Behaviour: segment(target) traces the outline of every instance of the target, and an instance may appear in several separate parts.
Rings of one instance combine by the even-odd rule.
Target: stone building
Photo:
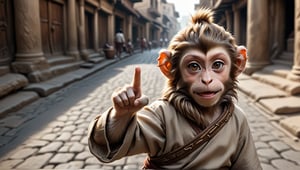
[[[254,99],[258,105],[262,106],[268,112],[277,116],[278,122],[297,136],[300,137],[300,116],[296,116],[300,113],[300,47],[300,32],[299,28],[300,24],[300,1],[296,0],[274,0],[270,1],[262,0],[200,0],[199,4],[195,5],[195,9],[205,6],[211,8],[215,11],[215,21],[223,26],[235,36],[237,43],[247,47],[249,57],[244,76],[240,78],[241,90]]]
[[[136,8],[139,13],[150,22],[147,23],[144,32],[139,37],[143,37],[152,42],[154,46],[157,46],[161,37],[165,38],[165,37],[169,38],[170,37],[179,30],[177,19],[180,15],[175,10],[174,4],[170,3],[169,3],[165,0],[145,0],[141,2],[139,2],[134,4],[134,8]]]
[[[57,87],[47,91],[41,88],[41,83],[57,78],[66,73],[73,72],[83,67],[92,67],[106,60],[103,50],[103,48],[106,43],[114,45],[114,38],[116,30],[122,29],[126,38],[135,41],[137,37],[144,36],[153,40],[158,39],[162,31],[164,26],[158,18],[162,15],[159,9],[162,3],[166,4],[166,1],[156,0],[47,0],[0,0],[0,107],[1,105],[0,114],[8,112],[21,107],[33,101],[42,96],[46,96],[58,89]],[[151,3],[146,7],[152,18],[142,15],[139,11],[140,6],[134,5],[145,3]],[[173,15],[166,18],[173,18],[179,16]],[[64,85],[70,83],[64,81]]]
[[[161,33],[160,37],[165,37],[169,40],[177,33],[180,28],[180,26],[178,22],[177,23],[177,19],[179,16],[178,12],[176,12],[175,7],[176,6],[172,3],[166,3],[166,0],[162,0],[162,2],[163,2],[161,7],[162,15],[160,18],[163,25],[163,30]]]

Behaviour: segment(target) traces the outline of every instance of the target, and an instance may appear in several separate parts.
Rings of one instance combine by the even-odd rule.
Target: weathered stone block
[[[15,74],[11,73],[9,74],[5,74],[5,75],[0,77],[0,97],[4,96],[14,91],[16,91],[28,85],[28,81],[25,76],[24,76],[20,74]]]
[[[300,138],[300,116],[292,116],[294,117],[287,118],[280,121],[280,125],[290,132],[291,133],[296,136]]]

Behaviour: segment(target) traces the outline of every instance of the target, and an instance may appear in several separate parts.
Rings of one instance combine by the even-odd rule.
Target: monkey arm
[[[107,134],[106,135],[108,139],[107,139],[112,145],[116,145],[121,141],[123,137],[126,132],[127,127],[130,122],[130,120],[132,117],[132,115],[126,115],[126,114],[122,116],[117,118],[113,118],[110,114],[112,110],[113,109],[108,109],[110,110],[106,113],[109,114],[106,119],[108,120],[106,120],[103,118],[107,116],[97,117],[99,118],[94,128],[93,137],[96,143],[100,145],[105,145],[106,143],[104,138],[103,138],[105,135],[104,136],[105,130]]]
[[[127,116],[127,115],[120,117],[120,119],[113,119],[109,116],[112,110],[112,108],[111,108],[105,112],[101,115],[97,116],[94,121],[91,122],[89,127],[88,134],[89,137],[88,142],[90,149],[91,152],[96,155],[100,155],[100,158],[108,158],[108,159],[101,159],[101,161],[105,162],[109,162],[109,160],[110,156],[108,155],[115,153],[118,148],[119,143],[122,143],[128,124],[130,124],[130,120],[131,116]]]
[[[100,116],[97,116],[93,122],[89,125],[88,139],[90,150],[101,162],[111,162],[115,160],[119,159],[123,157],[141,153],[155,153],[161,150],[160,148],[164,145],[164,132],[162,126],[162,122],[155,117],[157,117],[153,112],[146,109],[142,109],[140,113],[133,114],[132,116],[123,116],[116,119],[111,119],[109,116],[112,110],[111,108],[104,113]]]

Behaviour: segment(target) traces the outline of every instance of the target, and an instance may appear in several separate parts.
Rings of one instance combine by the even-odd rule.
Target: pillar
[[[300,81],[300,2],[299,0],[295,0],[295,15],[294,22],[295,20],[295,25],[294,30],[295,28],[294,49],[294,61],[292,69],[289,75],[288,74],[288,79],[298,81]]]
[[[133,19],[132,15],[129,15],[127,18],[126,22],[127,22],[126,26],[127,25],[126,31],[127,29],[127,34],[126,32],[127,36],[126,39],[128,39],[128,38],[132,40],[132,24],[133,26],[132,22],[133,24]]]
[[[39,1],[25,0],[15,0],[14,3],[15,21],[16,49],[15,60],[12,64],[12,69],[16,72],[27,74],[37,70],[41,70],[49,68],[49,66],[44,56],[42,49],[41,29],[40,20]]]
[[[79,12],[79,42],[80,52],[83,59],[86,60],[88,59],[88,55],[89,55],[87,50],[86,47],[86,43],[85,26],[85,11],[84,7],[85,3],[84,0],[80,0],[79,5],[80,3]]]
[[[247,63],[245,73],[247,74],[251,74],[256,71],[257,71],[262,68],[269,64],[270,64],[270,56],[269,33],[269,24],[268,1],[262,0],[248,0],[247,19],[247,43],[248,53],[249,59]]]
[[[78,42],[77,32],[76,15],[76,0],[69,0],[68,2],[67,11],[68,9],[67,14],[68,29],[67,32],[68,42],[67,44],[68,48],[67,50],[67,54],[77,59],[79,59]]]
[[[150,22],[147,22],[145,28],[145,33],[144,31],[143,37],[144,37],[148,40],[150,36],[150,34],[151,26],[152,26]]]
[[[99,48],[99,36],[98,34],[99,30],[98,26],[99,24],[98,14],[99,16],[98,11],[97,9],[94,9],[94,41],[93,39],[94,43],[94,50],[98,52]]]
[[[111,45],[114,45],[115,27],[115,24],[114,15],[109,15],[108,18],[108,26],[107,24],[108,30],[108,40]]]
[[[234,35],[236,39],[236,43],[239,44],[242,42],[240,40],[241,34],[240,35],[241,32],[240,20],[241,16],[240,18],[241,13],[240,15],[240,11],[235,5],[233,8],[234,22],[233,35]]]
[[[232,21],[232,12],[228,10],[225,11],[226,19],[226,27],[228,32],[232,33],[232,24],[233,26]]]

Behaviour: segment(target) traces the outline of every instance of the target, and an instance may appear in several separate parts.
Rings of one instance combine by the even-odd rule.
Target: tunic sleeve
[[[125,129],[119,129],[125,126],[119,123],[108,125],[109,110],[100,116],[96,117],[95,120],[90,123],[88,137],[88,143],[91,153],[101,161],[104,162],[110,162],[123,158],[121,157],[142,153],[156,154],[164,145],[164,133],[162,120],[157,115],[156,111],[153,110],[148,107],[146,107],[134,115],[129,121],[125,121],[127,125]],[[92,135],[98,120],[101,123],[98,123],[97,132],[100,136],[96,136],[101,139],[104,142],[100,145],[95,142]],[[117,131],[121,131],[125,132],[119,140],[120,140],[117,145],[110,141],[110,136],[116,136],[116,134],[123,134]]]
[[[234,170],[241,170],[239,169],[248,170],[262,170],[262,168],[260,164],[252,136],[247,120],[243,113],[240,113],[241,119],[240,133],[239,138],[237,150],[235,155],[235,159],[233,163],[232,168]]]

